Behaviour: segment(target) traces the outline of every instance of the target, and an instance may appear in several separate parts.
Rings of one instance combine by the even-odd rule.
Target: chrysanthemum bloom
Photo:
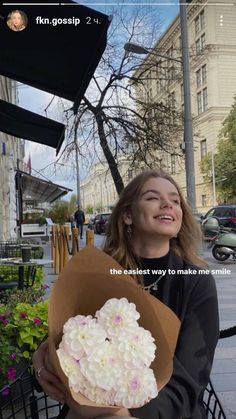
[[[118,390],[116,393],[114,400],[116,405],[123,406],[127,408],[134,408],[142,406],[147,403],[151,399],[157,397],[158,393],[157,388],[155,377],[152,370],[149,368],[142,368],[144,369],[125,370],[119,383]]]
[[[105,342],[96,347],[92,353],[87,357],[81,359],[80,363],[82,372],[92,385],[97,386],[105,390],[110,390],[116,386],[117,380],[121,377],[123,368],[121,360],[117,355],[117,351],[116,346],[112,344],[108,341]]]
[[[70,320],[65,324],[64,329],[64,333],[62,341],[63,342],[63,346],[68,352],[73,357],[78,360],[86,354],[90,354],[97,346],[104,342],[107,337],[105,330],[99,325],[97,323],[96,319],[92,319],[90,315],[87,319],[86,316],[76,316],[76,318]]]
[[[135,304],[131,303],[130,304],[126,298],[117,299],[113,298],[108,300],[100,310],[96,312],[95,316],[97,317],[98,323],[102,325],[107,332],[109,339],[119,334],[121,330],[129,332],[134,326],[138,326],[137,320],[139,319],[140,315],[136,310]]]

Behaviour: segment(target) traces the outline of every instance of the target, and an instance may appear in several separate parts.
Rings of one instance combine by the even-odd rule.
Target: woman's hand
[[[44,391],[46,393],[53,399],[58,401],[64,405],[65,399],[65,391],[64,387],[59,379],[53,372],[50,365],[48,358],[48,346],[47,342],[43,342],[35,352],[32,357],[35,373],[37,380]]]

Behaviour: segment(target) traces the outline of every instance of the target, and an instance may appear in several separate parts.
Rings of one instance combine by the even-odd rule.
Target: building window
[[[196,76],[197,87],[198,89],[201,85],[206,84],[207,78],[207,66],[206,65],[202,66],[198,71],[197,69]]]
[[[202,207],[206,207],[207,205],[207,195],[203,194],[205,195],[202,195]]]
[[[205,33],[203,34],[196,40],[195,45],[196,49],[196,53],[197,55],[201,54],[205,47]]]
[[[203,111],[204,113],[207,109],[208,105],[208,101],[207,88],[203,89]]]
[[[202,111],[202,92],[199,92],[197,95],[197,109],[199,115]]]
[[[205,28],[205,14],[203,9],[200,14],[196,17],[195,22],[195,35],[196,35],[200,32]]]
[[[208,101],[207,88],[206,88],[201,91],[197,93],[197,108],[198,114],[199,114],[206,111],[208,106]]]
[[[171,154],[171,174],[173,174],[171,175],[176,174],[176,161],[175,154]]]
[[[201,86],[201,69],[199,69],[196,73],[196,75],[197,87]]]
[[[201,68],[202,72],[202,84],[206,84],[207,80],[207,68],[206,64]]]
[[[202,140],[200,143],[200,147],[201,159],[202,159],[206,156],[207,152],[207,143],[206,139]]]

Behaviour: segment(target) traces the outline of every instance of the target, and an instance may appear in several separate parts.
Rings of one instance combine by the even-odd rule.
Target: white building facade
[[[85,180],[81,182],[81,196],[82,206],[85,212],[99,213],[97,212],[110,212],[115,204],[117,200],[118,196],[110,171],[106,162],[102,161],[95,164],[92,168],[89,175]],[[125,156],[118,158],[118,168],[125,186],[136,174],[135,169],[130,169],[130,161]]]
[[[218,4],[212,0],[202,0],[187,6],[188,16],[188,35],[189,41],[191,104],[193,120],[195,173],[196,185],[196,205],[199,211],[205,212],[216,203],[213,192],[213,184],[205,183],[200,168],[201,159],[209,152],[215,154],[220,129],[224,120],[230,111],[236,92],[236,9],[234,4],[224,1]],[[172,58],[181,59],[181,41],[180,20],[179,15],[172,23],[156,44],[154,50],[156,56],[158,73],[158,61],[165,69],[165,77],[161,80],[151,74],[147,74],[147,80],[143,92],[137,92],[146,95],[147,100],[154,102],[170,99],[177,109],[183,109],[184,102],[183,89],[183,81],[180,76],[175,77],[175,74],[181,74],[181,65],[170,59]],[[186,197],[186,177],[184,160],[175,156],[177,150],[173,150],[173,154],[162,153],[163,168],[171,174],[180,186]],[[142,61],[145,66],[148,60],[154,60],[154,54],[150,54]],[[158,52],[171,58],[168,60],[158,58]],[[142,70],[142,64],[137,73]]]
[[[6,240],[17,237],[17,197],[16,192],[15,177],[17,166],[17,160],[19,160],[19,167],[22,167],[22,165],[24,154],[24,141],[4,133],[0,131],[0,172],[1,176],[0,187],[0,240]],[[17,103],[16,83],[12,80],[0,76],[0,99],[12,103]]]
[[[212,183],[205,183],[200,168],[200,162],[207,152],[214,154],[222,124],[231,109],[236,91],[236,6],[224,0],[218,4],[213,0],[200,0],[187,6],[188,16],[188,33],[189,41],[191,104],[193,121],[195,174],[196,186],[196,205],[198,210],[204,213],[211,207],[217,203],[214,196],[214,188]],[[135,92],[148,102],[170,101],[176,109],[183,110],[184,102],[182,73],[181,64],[170,59],[175,58],[181,60],[181,40],[180,19],[178,15],[158,41],[153,50],[155,54],[149,54],[143,61],[136,74],[142,73],[142,79],[146,73],[146,81],[142,90]],[[82,184],[82,197],[83,207],[91,206],[95,213],[96,207],[103,211],[107,210],[114,205],[117,198],[116,190],[107,165],[103,162],[94,166],[89,177]],[[162,169],[170,173],[179,185],[186,198],[186,176],[184,158],[184,153],[181,158],[181,147],[184,143],[183,137],[172,154],[163,152],[158,156]],[[136,171],[130,169],[128,159],[123,158],[120,171],[125,185],[141,168]],[[147,65],[148,60],[154,61],[156,53],[156,67]],[[158,58],[158,53],[167,56],[170,60]],[[144,73],[145,68],[152,68]]]

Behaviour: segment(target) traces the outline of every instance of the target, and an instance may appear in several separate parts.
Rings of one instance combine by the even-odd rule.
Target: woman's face
[[[20,13],[13,13],[11,18],[12,24],[13,22],[14,27],[19,28],[23,25],[23,21],[21,16]]]
[[[181,227],[183,215],[180,203],[180,197],[176,188],[171,182],[165,179],[152,177],[144,184],[139,197],[131,209],[130,220],[132,223],[132,228],[134,236],[140,236],[141,238],[147,235],[163,236],[169,239],[177,235]],[[127,218],[126,224],[129,223]]]

